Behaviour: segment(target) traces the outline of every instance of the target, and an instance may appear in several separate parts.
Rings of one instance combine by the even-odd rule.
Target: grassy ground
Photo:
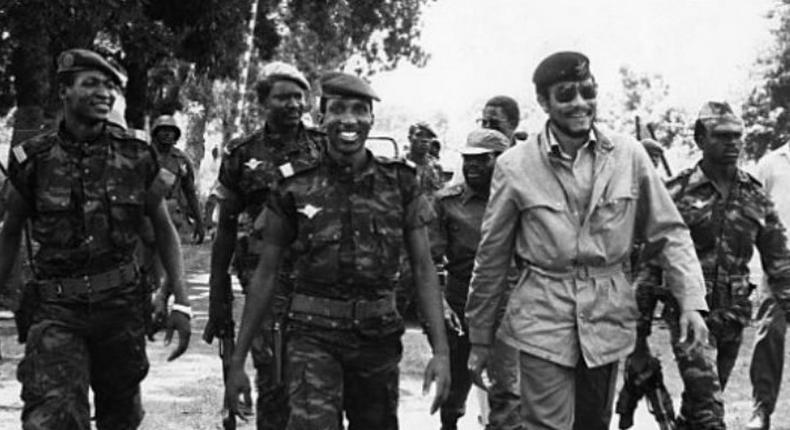
[[[192,340],[189,351],[175,362],[167,363],[165,359],[171,347],[165,347],[160,340],[147,346],[152,368],[143,384],[143,401],[147,413],[142,428],[146,430],[189,429],[219,429],[222,388],[221,369],[215,345],[206,345],[200,338],[206,317],[209,246],[186,246],[184,251],[193,307],[195,311]],[[402,375],[399,415],[403,429],[430,429],[439,427],[439,416],[430,416],[427,411],[431,400],[421,394],[421,377],[430,350],[420,330],[409,330],[404,337],[404,357],[401,363]],[[0,321],[0,350],[4,359],[0,362],[0,429],[19,428],[19,415],[21,411],[20,388],[15,376],[16,367],[23,354],[23,346],[17,344],[12,320]],[[754,328],[747,328],[740,356],[725,394],[728,428],[740,429],[749,418],[751,403],[751,390],[748,371]],[[663,363],[666,383],[677,405],[682,387],[669,345],[667,331],[657,326],[651,339],[654,352],[659,355]],[[773,419],[774,430],[790,430],[790,372],[785,372],[779,405]],[[458,425],[465,430],[479,429],[477,399],[470,395],[467,414]],[[634,429],[643,430],[658,428],[641,405]],[[254,423],[241,423],[239,429],[254,429]],[[240,315],[242,300],[237,300],[235,316]],[[253,374],[248,362],[249,375]],[[612,427],[616,428],[616,417]]]

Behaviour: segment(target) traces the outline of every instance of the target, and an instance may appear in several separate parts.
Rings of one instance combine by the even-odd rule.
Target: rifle
[[[644,139],[648,138],[658,142],[655,133],[655,129],[654,124],[650,123],[645,124],[643,131],[643,129],[640,116],[636,115],[635,120],[636,136],[637,140],[641,142]],[[662,150],[659,156],[661,164],[667,175],[667,177],[673,177],[672,172],[670,167]],[[645,130],[647,135],[648,136],[643,136]]]
[[[620,415],[619,429],[627,429],[633,427],[633,415],[639,400],[644,396],[647,402],[648,409],[653,415],[661,430],[673,430],[677,428],[672,400],[663,382],[660,361],[651,355],[648,350],[643,348],[634,352],[626,361],[624,385],[620,391],[615,411]]]
[[[221,289],[223,298],[222,302],[227,318],[217,330],[217,336],[220,340],[219,344],[218,353],[222,363],[222,369],[223,381],[226,385],[231,363],[231,359],[235,349],[235,326],[232,315],[232,309],[233,295],[231,285],[230,275],[226,274],[222,279]],[[222,424],[224,430],[236,430],[236,416],[234,412],[230,410],[228,403],[228,399],[224,399],[222,414]]]

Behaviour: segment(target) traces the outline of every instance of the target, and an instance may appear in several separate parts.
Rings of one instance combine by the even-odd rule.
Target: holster
[[[28,332],[33,323],[34,316],[40,304],[40,300],[38,294],[38,289],[35,280],[30,280],[24,284],[20,293],[19,303],[19,307],[14,315],[17,328],[17,339],[20,344],[26,342]]]

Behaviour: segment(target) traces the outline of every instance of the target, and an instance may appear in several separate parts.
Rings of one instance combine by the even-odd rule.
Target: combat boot
[[[763,407],[758,405],[754,410],[751,418],[746,425],[745,430],[768,430],[770,427],[770,416]]]

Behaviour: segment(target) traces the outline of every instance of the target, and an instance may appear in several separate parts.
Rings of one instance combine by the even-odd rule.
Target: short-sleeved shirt
[[[434,260],[446,257],[447,261],[445,267],[448,274],[445,296],[450,304],[461,308],[465,305],[477,247],[480,241],[482,221],[486,206],[488,196],[475,193],[467,184],[461,183],[442,190],[437,195],[434,205],[437,216],[435,221],[431,225],[431,249]]]
[[[337,299],[378,298],[391,293],[398,270],[398,260],[404,244],[404,236],[409,230],[427,226],[435,214],[418,186],[415,169],[403,161],[375,157],[368,151],[368,160],[362,169],[354,174],[348,166],[340,166],[328,157],[315,167],[298,173],[282,182],[280,188],[274,192],[260,221],[264,238],[290,247],[294,258],[295,291]],[[272,229],[272,224],[283,228]]]
[[[281,135],[273,133],[265,125],[248,136],[229,142],[224,153],[219,173],[217,194],[222,200],[233,201],[250,222],[240,227],[241,233],[251,233],[252,223],[260,213],[270,193],[284,176],[316,163],[320,159],[324,146],[325,135],[317,130],[300,126],[296,139],[286,139]]]
[[[37,273],[40,278],[73,277],[100,273],[118,265],[132,261],[133,253],[146,210],[145,203],[159,169],[155,156],[148,144],[121,128],[108,124],[93,141],[77,141],[61,124],[60,128],[32,138],[12,148],[9,160],[9,179],[31,210],[32,239],[40,245],[33,262]]]

